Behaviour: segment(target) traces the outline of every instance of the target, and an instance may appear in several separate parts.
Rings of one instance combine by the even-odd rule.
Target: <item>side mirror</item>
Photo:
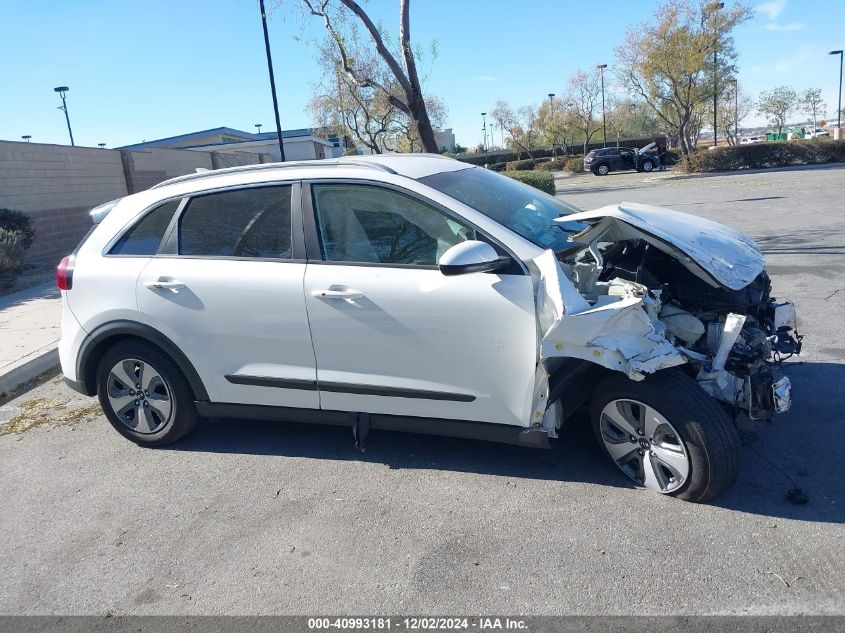
[[[442,254],[438,263],[440,271],[447,276],[478,272],[490,272],[503,268],[509,262],[506,258],[500,259],[494,248],[487,243],[473,240],[468,240],[455,245]]]

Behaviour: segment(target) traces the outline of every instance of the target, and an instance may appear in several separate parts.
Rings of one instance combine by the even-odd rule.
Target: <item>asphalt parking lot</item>
[[[382,432],[372,433],[366,454],[355,453],[348,429],[234,421],[207,425],[173,448],[140,449],[113,432],[93,401],[74,394],[52,378],[0,408],[0,614],[399,614],[403,613],[636,614],[845,614],[845,503],[843,465],[845,450],[845,327],[845,221],[843,214],[844,167],[684,178],[659,174],[576,175],[558,180],[560,196],[585,209],[623,200],[658,204],[728,223],[758,239],[766,254],[776,294],[796,301],[806,352],[786,370],[796,387],[794,409],[770,423],[743,427],[743,465],[738,483],[710,506],[693,505],[634,488],[602,458],[586,429],[574,428],[550,451]],[[808,503],[796,506],[784,496],[796,484],[806,492]]]

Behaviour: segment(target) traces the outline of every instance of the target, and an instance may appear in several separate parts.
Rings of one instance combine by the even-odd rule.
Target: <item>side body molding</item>
[[[143,323],[127,320],[117,320],[100,325],[91,332],[82,343],[77,360],[77,374],[86,395],[92,396],[96,394],[96,364],[99,360],[102,349],[99,345],[108,339],[132,336],[146,340],[160,348],[173,360],[185,376],[198,401],[208,401],[209,397],[206,388],[192,364],[180,349],[168,338],[155,329]]]

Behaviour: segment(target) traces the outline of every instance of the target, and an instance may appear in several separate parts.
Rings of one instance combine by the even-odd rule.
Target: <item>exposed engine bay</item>
[[[595,211],[575,215],[598,221],[571,237],[572,249],[554,254],[554,261],[536,259],[542,280],[538,303],[543,339],[540,358],[567,356],[588,360],[627,373],[634,381],[663,368],[684,365],[707,393],[753,419],[765,419],[790,408],[792,387],[780,368],[781,361],[801,351],[794,304],[771,297],[771,282],[763,267],[763,256],[750,238],[700,218],[691,219],[692,230],[685,223],[683,239],[671,243],[658,233],[664,216],[673,222],[687,215],[644,205],[620,205],[613,218]]]

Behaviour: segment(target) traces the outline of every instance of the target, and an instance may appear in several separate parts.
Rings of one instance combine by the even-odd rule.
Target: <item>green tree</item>
[[[615,69],[618,79],[649,106],[661,122],[673,130],[685,157],[694,149],[708,99],[712,103],[714,88],[720,94],[735,75],[737,54],[731,34],[736,26],[751,18],[752,10],[744,4],[738,3],[729,8],[720,8],[718,3],[706,3],[695,0],[666,0],[657,10],[653,19],[631,27],[627,32],[624,42],[615,49],[616,64]],[[717,67],[713,62],[713,53],[717,52]]]
[[[757,109],[759,113],[767,117],[770,125],[780,134],[783,130],[786,124],[787,117],[797,108],[798,98],[796,91],[790,87],[786,86],[779,86],[770,90],[761,92],[758,99]]]

